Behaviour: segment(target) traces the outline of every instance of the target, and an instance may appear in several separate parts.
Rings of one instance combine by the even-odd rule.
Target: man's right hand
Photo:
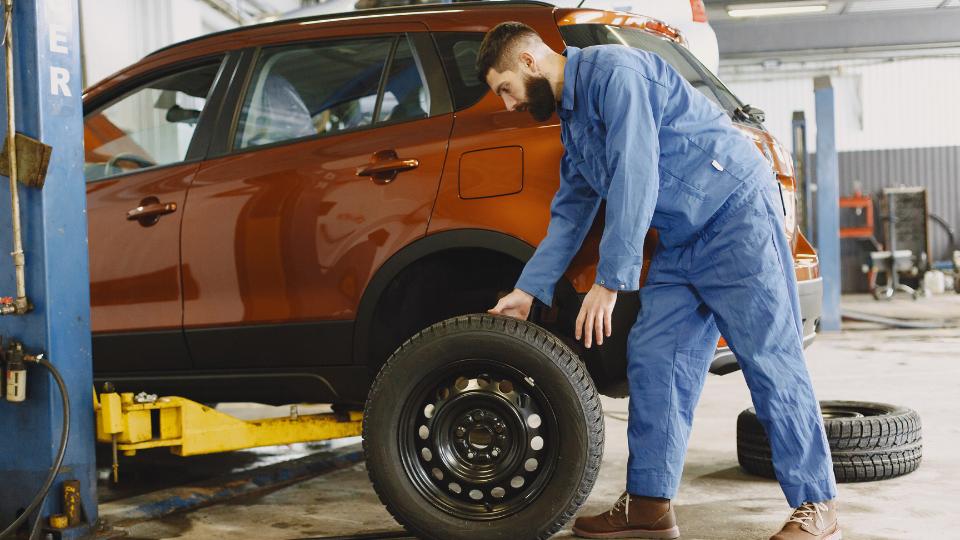
[[[491,314],[508,316],[524,320],[528,317],[533,303],[534,297],[525,291],[515,288],[512,292],[500,299],[496,306],[487,312]]]

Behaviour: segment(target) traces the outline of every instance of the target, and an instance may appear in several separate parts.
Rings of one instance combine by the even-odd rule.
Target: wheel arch
[[[516,237],[499,231],[472,228],[443,231],[428,235],[409,244],[394,254],[378,269],[366,288],[359,304],[353,338],[353,364],[377,367],[384,359],[375,358],[374,349],[371,345],[376,313],[388,288],[408,268],[430,257],[447,254],[454,257],[454,250],[473,250],[491,253],[511,259],[522,267],[533,255],[536,247]],[[558,295],[574,295],[573,287],[564,277],[557,286]]]

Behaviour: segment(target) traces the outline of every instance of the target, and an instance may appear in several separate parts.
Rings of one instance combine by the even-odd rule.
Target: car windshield
[[[724,86],[721,81],[705,67],[684,47],[673,41],[639,29],[596,24],[579,24],[560,27],[561,34],[568,45],[583,48],[589,46],[605,44],[620,44],[656,53],[669,63],[695,88],[723,109],[732,117],[742,104],[737,97]]]

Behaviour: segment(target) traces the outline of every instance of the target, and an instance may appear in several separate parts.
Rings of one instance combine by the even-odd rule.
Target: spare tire
[[[838,482],[859,482],[886,479],[910,473],[919,467],[922,457],[922,434],[920,418],[916,411],[903,407],[878,403],[847,401],[821,401],[820,405],[824,420],[824,426],[831,451],[835,475]],[[750,408],[740,414],[737,421],[737,448],[739,464],[746,472],[769,478],[775,478],[769,441],[754,409]]]
[[[370,479],[381,501],[399,523],[419,538],[452,540],[547,539],[569,520],[589,495],[600,468],[604,436],[601,404],[594,385],[576,354],[549,332],[527,321],[488,315],[468,315],[438,323],[412,337],[393,354],[380,371],[368,395],[363,424],[363,445]]]

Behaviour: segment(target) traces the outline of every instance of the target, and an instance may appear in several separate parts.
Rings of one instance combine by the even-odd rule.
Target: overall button
[[[718,171],[722,172],[724,169],[718,161],[714,160],[713,160],[711,164]]]

